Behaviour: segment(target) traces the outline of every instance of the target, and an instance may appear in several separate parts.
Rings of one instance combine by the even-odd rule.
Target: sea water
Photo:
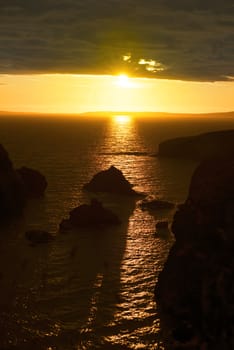
[[[153,198],[172,201],[177,205],[185,200],[192,173],[197,164],[191,160],[156,158],[159,142],[172,137],[192,135],[208,131],[234,128],[232,119],[191,118],[175,119],[133,119],[131,115],[120,118],[114,114],[106,118],[21,116],[17,117],[8,116],[0,118],[0,141],[7,150],[15,167],[28,166],[39,170],[47,177],[48,187],[44,198],[29,201],[23,218],[1,229],[0,240],[0,349],[45,349],[49,350],[98,349],[163,349],[160,334],[160,323],[154,298],[154,289],[158,275],[162,268],[173,240],[173,236],[160,237],[156,234],[155,225],[158,220],[172,221],[173,211],[159,211],[154,213],[141,210],[139,199],[133,200],[125,196],[97,195],[85,193],[82,188],[98,171],[106,169],[112,165],[116,166],[134,186],[135,190]],[[99,198],[104,205],[118,214],[122,222],[121,226],[100,230],[84,230],[64,234],[59,233],[58,226],[62,219],[68,217],[71,209],[83,203],[88,203],[93,196]],[[50,244],[31,246],[24,236],[25,231],[30,229],[42,229],[53,233],[55,238]]]

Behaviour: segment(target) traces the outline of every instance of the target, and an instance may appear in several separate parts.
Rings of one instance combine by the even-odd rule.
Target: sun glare
[[[125,74],[119,74],[117,77],[116,83],[119,87],[128,88],[133,86],[133,83],[132,83],[130,78]]]
[[[131,122],[132,121],[132,117],[129,115],[114,115],[113,118],[115,122],[115,123],[120,124],[127,124]]]

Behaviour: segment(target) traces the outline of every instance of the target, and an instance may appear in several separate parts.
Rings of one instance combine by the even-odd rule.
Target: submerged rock
[[[85,184],[84,187],[85,190],[93,192],[104,192],[116,194],[132,195],[136,195],[137,194],[132,188],[132,186],[124,176],[122,172],[113,166],[112,166],[108,169],[100,172],[95,175],[94,176],[89,183]]]
[[[175,204],[174,203],[162,200],[159,200],[155,199],[151,200],[145,199],[140,203],[140,207],[144,210],[169,210],[174,208],[175,206]]]
[[[17,172],[20,176],[23,182],[27,198],[35,198],[43,196],[45,192],[47,186],[47,182],[45,176],[43,175],[38,171],[37,170],[26,167],[20,167],[22,168],[16,170]]]
[[[94,227],[98,228],[107,226],[112,225],[118,225],[121,223],[117,215],[112,212],[112,211],[108,209],[103,207],[102,203],[95,199],[92,199],[90,204],[83,204],[75,208],[70,212],[70,216],[68,220],[62,220],[60,225],[60,229],[65,230],[72,227],[74,228],[85,227]]]
[[[47,243],[53,240],[54,238],[52,234],[46,231],[40,230],[30,230],[25,233],[25,238],[31,242],[33,244],[42,244]]]
[[[179,208],[174,217],[172,228],[176,240],[170,252],[164,267],[158,278],[155,294],[160,313],[162,329],[166,343],[166,349],[210,349],[214,350],[227,349],[234,349],[234,329],[233,325],[234,313],[234,181],[234,157],[227,157],[204,161],[195,171],[192,179],[187,200]]]

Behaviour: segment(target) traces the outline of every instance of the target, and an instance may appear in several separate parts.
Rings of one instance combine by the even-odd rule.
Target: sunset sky
[[[103,1],[89,0],[84,1],[76,0],[14,0],[6,1],[0,0],[0,110],[73,113],[102,110],[192,112],[234,111],[234,4],[232,0],[172,0],[107,0]]]

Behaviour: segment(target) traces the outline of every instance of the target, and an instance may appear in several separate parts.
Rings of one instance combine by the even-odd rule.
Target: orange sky
[[[138,78],[131,78],[107,75],[83,75],[61,74],[36,74],[34,75],[0,75],[0,110],[33,112],[56,113],[80,113],[90,111],[103,111],[107,110],[118,111],[157,111],[181,113],[196,113],[209,112],[234,111],[234,82],[194,82],[174,80]]]

